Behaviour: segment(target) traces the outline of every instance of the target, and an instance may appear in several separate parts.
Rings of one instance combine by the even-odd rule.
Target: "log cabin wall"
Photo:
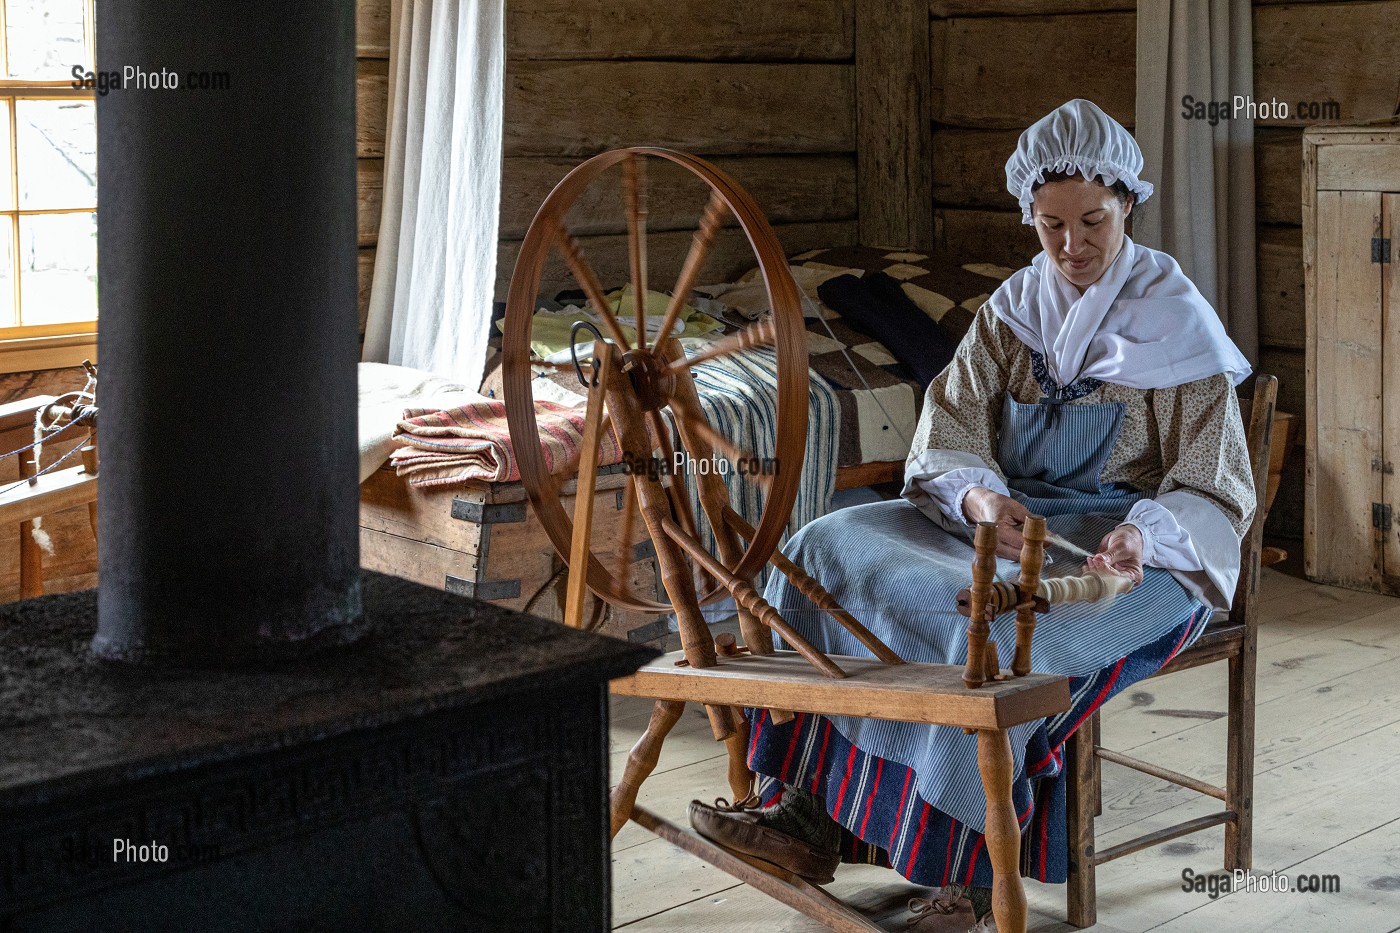
[[[1076,97],[1089,98],[1131,130],[1134,125],[1135,95],[1136,16],[1134,0],[934,0],[931,4],[932,132],[933,186],[936,248],[961,262],[991,262],[1015,268],[1025,265],[1041,249],[1032,228],[1021,223],[1020,209],[1005,187],[1004,165],[1024,128],[1065,101]]]
[[[598,152],[634,144],[672,148],[709,158],[750,190],[769,218],[788,253],[856,241],[855,0],[795,0],[783,3],[755,3],[745,0],[508,0],[504,165],[497,298],[503,301],[520,243],[539,204],[569,169]],[[699,183],[668,164],[649,162],[648,245],[652,288],[665,289],[675,280],[709,192]],[[626,281],[626,231],[619,170],[573,211],[569,224],[606,286]],[[717,238],[700,281],[727,281],[757,264],[740,230],[730,225]],[[549,286],[571,284],[557,259],[545,272]]]
[[[1130,0],[932,0],[930,10],[933,113],[934,205],[937,247],[965,260],[1024,265],[1040,248],[1004,186],[1003,166],[1022,128],[1073,96],[1092,99],[1131,130],[1135,116],[1136,4]],[[1255,100],[1288,102],[1290,120],[1256,120],[1257,265],[1261,345],[1259,369],[1280,377],[1280,409],[1304,414],[1304,313],[1301,210],[1301,128],[1320,120],[1298,114],[1298,102],[1338,102],[1341,123],[1383,118],[1396,112],[1400,50],[1394,39],[1400,0],[1370,2],[1290,2],[1254,0]],[[1294,450],[1269,520],[1270,533],[1301,538],[1303,455]]]
[[[592,154],[624,145],[663,145],[710,158],[754,193],[788,251],[856,242],[855,0],[804,0],[762,5],[742,0],[677,0],[660,6],[648,0],[509,0],[501,237],[496,298],[503,301],[521,241],[539,204],[567,171]],[[359,0],[359,165],[362,329],[372,271],[382,183],[388,68],[389,0]],[[652,287],[665,288],[674,280],[705,201],[704,190],[675,170],[653,170],[649,217]],[[621,193],[615,179],[576,210],[570,225],[605,283],[623,282],[627,266]],[[719,236],[701,280],[722,281],[756,265],[744,237],[731,225]],[[560,264],[546,270],[551,284],[566,284]]]
[[[385,134],[387,125],[388,69],[391,0],[357,0],[357,104],[357,167],[359,270],[359,330],[363,339],[382,203]]]

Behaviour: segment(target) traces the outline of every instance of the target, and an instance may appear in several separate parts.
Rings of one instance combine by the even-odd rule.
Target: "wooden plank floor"
[[[1400,599],[1321,586],[1265,570],[1258,676],[1254,846],[1256,871],[1339,876],[1339,893],[1235,892],[1214,898],[1181,890],[1184,869],[1200,873],[1220,869],[1223,857],[1223,828],[1207,830],[1099,867],[1099,925],[1103,933],[1230,931],[1389,933],[1400,931]],[[630,931],[705,931],[709,933],[805,933],[823,928],[629,823],[613,843],[614,928]],[[1112,700],[1103,714],[1103,744],[1216,783],[1224,784],[1225,664],[1216,664],[1137,685]],[[688,801],[728,795],[722,746],[712,741],[702,709],[689,707],[664,748],[659,766],[638,797],[651,810],[684,824]],[[1219,803],[1118,766],[1104,763],[1104,813],[1097,825],[1099,848],[1210,811]],[[829,890],[866,912],[889,931],[904,930],[907,898],[928,894],[888,869],[843,865]],[[630,698],[613,698],[611,767],[614,780],[645,722],[650,703]],[[1064,921],[1064,887],[1027,882],[1031,931],[1072,931]]]

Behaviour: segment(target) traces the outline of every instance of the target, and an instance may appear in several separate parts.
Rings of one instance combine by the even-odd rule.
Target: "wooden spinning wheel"
[[[509,425],[523,484],[540,521],[561,556],[573,558],[573,519],[561,504],[558,491],[574,465],[550,472],[540,444],[534,404],[535,370],[542,362],[531,358],[532,323],[547,261],[556,250],[583,294],[623,378],[617,387],[630,395],[645,426],[625,452],[644,461],[659,450],[662,462],[671,463],[678,452],[694,461],[769,459],[780,466],[775,476],[755,478],[762,483],[763,514],[746,540],[739,536],[737,516],[725,516],[729,500],[723,480],[713,473],[697,476],[703,509],[698,517],[675,483],[664,494],[679,530],[689,539],[698,539],[699,521],[707,521],[720,553],[696,559],[709,585],[681,602],[709,603],[732,591],[723,580],[750,580],[763,568],[782,537],[797,495],[807,427],[807,356],[799,294],[773,230],[748,194],[729,176],[704,160],[666,149],[634,148],[603,153],[572,170],[545,200],[524,239],[508,296],[503,343],[503,375]],[[732,216],[753,248],[768,295],[771,316],[687,360],[671,334],[722,224]],[[759,345],[774,348],[778,375],[777,414],[770,451],[763,458],[728,441],[705,420],[689,369],[692,365]],[[650,341],[644,315],[649,282],[647,235],[647,161],[664,160],[684,169],[709,191],[701,219],[655,339]],[[631,307],[615,308],[567,224],[569,211],[614,167],[621,169],[629,244]],[[615,606],[645,612],[669,612],[680,608],[673,592],[665,602],[643,599],[629,590],[620,553],[596,553],[590,545],[586,553],[588,588]],[[591,500],[592,463],[580,472],[579,502]],[[625,522],[632,517],[639,485],[628,483]],[[681,449],[675,450],[662,413],[668,411],[680,437]],[[620,415],[610,403],[601,424],[622,428]],[[601,354],[594,354],[595,376],[601,372]]]
[[[807,361],[800,300],[781,246],[751,197],[726,174],[698,158],[663,149],[633,148],[600,154],[571,171],[542,204],[523,242],[507,302],[503,348],[505,402],[514,453],[534,512],[570,571],[565,621],[581,627],[586,589],[622,609],[675,613],[683,648],[614,683],[613,692],[657,700],[646,731],[633,750],[612,798],[613,835],[630,819],[837,930],[867,931],[879,929],[813,885],[773,865],[725,850],[635,805],[638,790],[657,762],[662,743],[688,701],[705,704],[714,736],[729,749],[728,781],[736,801],[751,795],[753,776],[746,764],[749,729],[742,707],[767,707],[775,724],[792,719],[793,711],[876,717],[963,728],[978,734],[979,764],[988,799],[987,846],[995,868],[994,910],[1003,931],[1024,930],[1025,902],[1016,871],[1019,841],[1011,795],[1012,761],[1007,728],[1069,708],[1067,678],[1028,674],[1035,615],[1051,603],[1101,596],[1101,585],[1052,588],[1039,579],[1045,520],[1029,522],[1018,583],[995,584],[995,527],[980,527],[965,608],[970,617],[966,666],[905,663],[791,560],[776,552],[796,498],[807,431]],[[775,349],[777,422],[770,450],[781,468],[762,482],[762,514],[752,525],[734,509],[724,479],[712,472],[695,475],[699,514],[679,483],[663,484],[656,474],[633,471],[627,484],[622,541],[594,542],[590,519],[601,444],[611,435],[632,462],[674,458],[669,418],[683,451],[694,460],[754,458],[706,421],[691,372],[694,364],[763,345]],[[754,251],[772,309],[772,316],[687,357],[672,331],[725,218],[734,218]],[[654,339],[648,339],[647,161],[677,164],[708,189],[708,200]],[[567,224],[570,207],[598,195],[593,186],[614,166],[621,170],[633,301],[615,309]],[[577,343],[571,361],[532,358],[531,336],[546,266],[555,250],[587,299],[593,332],[591,373],[585,378]],[[827,656],[798,634],[756,590],[752,580],[769,563],[812,602],[859,640],[876,659]],[[535,386],[549,369],[575,371],[588,390],[582,445],[572,462],[554,464],[539,434]],[[668,600],[645,600],[630,591],[624,569],[638,512],[653,543]],[[736,602],[744,645],[713,639],[699,607],[728,593]],[[1017,612],[1017,642],[1011,670],[1001,669],[987,624],[999,611]],[[568,515],[559,495],[576,469],[575,515]],[[714,553],[702,543],[699,521],[709,523]],[[774,652],[774,631],[793,650]]]

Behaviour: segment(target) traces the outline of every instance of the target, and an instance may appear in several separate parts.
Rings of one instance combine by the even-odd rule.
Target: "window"
[[[74,66],[87,73],[93,69],[93,0],[0,0],[0,357],[20,351],[20,358],[0,359],[0,371],[68,365],[91,353],[97,313],[96,183],[95,103],[92,90],[74,90]]]

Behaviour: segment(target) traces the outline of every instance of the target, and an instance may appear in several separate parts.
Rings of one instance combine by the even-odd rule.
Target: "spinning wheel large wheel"
[[[799,294],[778,239],[751,197],[728,175],[704,160],[666,149],[632,148],[603,153],[578,166],[561,181],[540,207],[522,244],[508,295],[503,337],[503,378],[508,422],[522,481],[540,523],[574,575],[585,561],[587,587],[614,606],[644,612],[681,611],[734,592],[733,581],[751,581],[767,563],[781,540],[797,495],[807,431],[807,355]],[[693,462],[741,459],[777,463],[774,475],[744,478],[761,484],[762,516],[751,527],[730,509],[724,480],[713,472],[695,476],[702,507],[697,515],[677,482],[664,489],[668,514],[700,586],[697,592],[676,593],[674,573],[666,574],[667,601],[642,598],[627,583],[629,541],[587,542],[585,551],[574,541],[574,520],[560,500],[561,485],[580,467],[576,501],[592,500],[592,464],[550,464],[536,418],[537,373],[550,368],[574,370],[575,362],[547,363],[531,352],[534,315],[549,262],[556,251],[583,295],[620,373],[615,389],[627,395],[646,432],[633,440],[645,458],[660,450],[666,463],[679,453]],[[688,360],[673,333],[717,234],[731,216],[752,247],[767,293],[772,316],[720,341]],[[690,369],[694,364],[763,345],[774,349],[778,376],[775,425],[766,451],[743,449],[716,431],[702,412]],[[651,339],[644,315],[648,291],[647,164],[661,159],[685,169],[708,198],[665,314]],[[622,204],[628,232],[631,301],[615,308],[568,226],[570,210],[582,202],[595,203],[611,169],[622,171]],[[636,502],[647,479],[637,476],[627,483],[624,523],[630,525],[640,509],[655,541],[659,512]],[[625,428],[616,393],[608,390],[600,430]],[[696,553],[703,521],[707,523],[718,553]],[[746,639],[766,638],[757,626],[746,625]],[[679,441],[675,451],[666,415],[675,425]]]

